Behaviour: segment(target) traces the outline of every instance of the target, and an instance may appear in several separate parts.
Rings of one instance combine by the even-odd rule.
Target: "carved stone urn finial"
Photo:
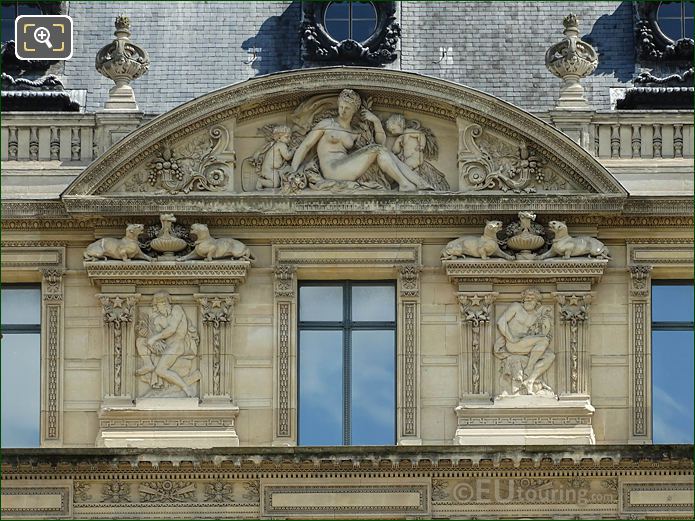
[[[563,20],[565,38],[560,42],[551,46],[546,52],[545,61],[546,66],[551,73],[563,80],[560,90],[560,94],[557,104],[557,108],[566,109],[587,109],[588,105],[580,79],[590,75],[596,68],[598,64],[598,55],[593,47],[579,38],[579,32],[577,16],[569,13]]]
[[[115,82],[115,86],[109,90],[109,98],[105,105],[106,110],[138,111],[133,90],[129,83],[147,72],[150,64],[148,53],[141,47],[130,40],[130,21],[128,17],[120,15],[115,20],[115,33],[116,39],[101,49],[96,55],[95,66],[98,72]]]

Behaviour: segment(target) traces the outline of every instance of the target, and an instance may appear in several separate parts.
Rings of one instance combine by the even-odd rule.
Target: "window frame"
[[[359,3],[368,4],[373,8],[373,27],[367,38],[360,40],[356,40],[353,36],[353,25],[355,21],[368,20],[364,18],[356,18],[353,14],[353,4],[360,1],[358,0],[340,0],[329,2],[326,6],[323,15],[322,23],[329,35],[338,41],[343,41],[337,39],[328,29],[328,22],[333,21],[346,22],[348,31],[347,32],[348,36],[347,39],[356,41],[359,43],[365,43],[374,35],[378,28],[379,14],[377,9],[373,2],[366,0]],[[330,9],[333,4],[344,3],[345,1],[348,5],[348,9],[347,18],[329,18]]]
[[[662,1],[658,3],[655,14],[655,20],[659,30],[664,37],[674,42],[676,42],[683,39],[690,38],[686,33],[687,20],[693,20],[693,16],[686,16],[686,2],[682,1],[674,2]],[[673,37],[664,31],[661,24],[661,20],[678,20],[680,27],[680,36],[676,38]],[[679,9],[679,16],[661,16],[661,8],[666,4],[676,4]]]
[[[26,447],[29,448],[40,448],[43,444],[43,394],[44,390],[42,369],[44,361],[43,342],[44,341],[42,328],[43,320],[43,291],[41,283],[30,283],[23,282],[19,283],[2,283],[2,290],[25,290],[29,289],[38,291],[39,299],[39,319],[38,323],[32,324],[10,324],[0,323],[0,330],[3,337],[10,334],[14,335],[37,334],[39,342],[39,367],[36,368],[39,376],[38,383],[39,410],[35,411],[37,420],[38,432],[38,445]],[[3,447],[3,449],[8,448],[12,447]]]
[[[297,357],[297,445],[302,446],[300,421],[302,404],[301,395],[301,331],[341,331],[342,335],[342,438],[342,446],[352,446],[352,363],[352,331],[388,330],[393,332],[394,377],[393,393],[395,406],[392,445],[396,445],[398,438],[398,296],[397,281],[389,279],[385,280],[298,280],[297,296],[296,333]],[[393,306],[394,321],[352,321],[352,287],[389,286],[394,289]],[[302,321],[300,309],[303,287],[342,287],[343,316],[341,321]]]
[[[689,331],[695,329],[695,321],[654,321],[652,317],[651,322],[651,331]],[[694,286],[694,281],[689,279],[651,279],[652,287],[657,286]],[[650,308],[651,315],[653,318],[653,297]]]
[[[650,430],[652,443],[654,438],[654,429],[653,429],[655,413],[654,406],[654,364],[653,362],[655,349],[654,334],[655,331],[691,331],[695,330],[695,321],[657,321],[653,320],[654,303],[653,290],[655,286],[694,286],[694,281],[691,279],[652,279],[650,291],[650,335],[649,379],[650,383],[649,387],[651,410],[649,417],[651,424]]]

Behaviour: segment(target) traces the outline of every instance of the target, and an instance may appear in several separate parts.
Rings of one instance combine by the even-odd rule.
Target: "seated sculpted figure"
[[[194,368],[194,360],[197,350],[197,334],[194,326],[189,321],[182,307],[172,304],[170,295],[164,291],[154,294],[152,302],[153,309],[148,318],[148,323],[138,327],[139,340],[135,341],[142,365],[136,372],[136,376],[143,377],[156,394],[169,385],[177,386],[187,397],[196,396],[195,382],[201,378],[200,372]]]
[[[354,90],[346,89],[340,93],[338,101],[338,116],[326,118],[318,122],[306,136],[295,152],[291,166],[292,171],[298,171],[309,153],[315,146],[322,175],[325,179],[340,181],[355,181],[365,174],[369,168],[376,164],[387,177],[398,184],[400,191],[412,191],[420,189],[432,189],[430,185],[384,145],[386,137],[382,124],[378,117],[364,107],[360,112],[361,117],[373,125],[375,143],[355,150],[356,142],[361,132],[353,124],[353,118],[363,105],[360,97]]]
[[[536,289],[532,288],[521,292],[522,302],[512,303],[497,321],[498,330],[500,334],[494,346],[494,355],[502,360],[502,378],[511,382],[510,389],[511,394],[539,394],[543,391],[553,392],[540,378],[547,370],[555,359],[555,355],[549,347],[552,322],[549,308],[541,305],[541,293]]]

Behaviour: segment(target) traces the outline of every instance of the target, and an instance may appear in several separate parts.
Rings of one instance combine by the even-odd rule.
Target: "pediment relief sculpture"
[[[600,240],[589,236],[570,237],[566,224],[561,221],[549,221],[547,228],[536,222],[536,214],[529,211],[520,211],[517,219],[506,226],[500,221],[488,221],[482,236],[467,235],[449,242],[440,255],[443,262],[470,257],[487,260],[491,257],[498,257],[512,261],[527,260],[544,260],[556,257],[566,260],[575,257],[610,259],[609,250]]]
[[[139,362],[135,375],[139,377],[145,388],[142,397],[193,397],[197,395],[196,383],[201,379],[201,374],[197,367],[197,355],[199,338],[196,327],[186,314],[182,306],[172,303],[170,295],[166,292],[160,292],[153,295],[151,312],[139,322],[136,329],[137,333],[136,346]]]
[[[232,176],[235,161],[234,154],[229,148],[231,144],[230,132],[223,126],[217,125],[212,127],[206,135],[176,144],[164,142],[156,154],[149,162],[139,169],[125,182],[123,187],[126,192],[139,192],[177,194],[195,192],[204,192],[227,191],[229,182]]]
[[[503,138],[485,130],[479,125],[459,120],[460,143],[458,157],[459,179],[459,191],[471,192],[495,190],[511,193],[535,193],[540,192],[579,191],[578,187],[563,176],[539,150],[522,140],[515,142]]]
[[[433,133],[415,120],[406,120],[402,113],[392,114],[384,121],[371,110],[373,104],[370,98],[363,99],[355,90],[345,89],[336,98],[332,95],[321,95],[310,98],[299,105],[289,117],[294,125],[267,125],[259,130],[265,137],[266,143],[242,164],[242,187],[246,191],[280,188],[283,193],[293,193],[303,190],[322,190],[334,192],[365,189],[410,191],[421,190],[449,190],[449,185],[444,175],[427,160],[438,158],[438,142]]]
[[[555,355],[551,347],[553,319],[551,306],[542,305],[542,295],[538,289],[530,288],[521,293],[521,302],[513,302],[501,315],[497,321],[497,337],[492,352],[500,362],[499,368],[501,396],[516,395],[532,395],[553,397],[554,393],[543,377],[554,361]]]
[[[69,211],[84,212],[103,206],[125,209],[144,197],[202,207],[202,201],[218,201],[235,211],[255,210],[278,199],[269,196],[326,194],[418,192],[423,200],[434,192],[488,196],[497,194],[572,193],[604,194],[621,198],[627,194],[622,186],[593,156],[565,135],[522,110],[492,96],[458,85],[399,71],[346,67],[298,70],[250,80],[209,93],[157,117],[112,146],[84,170],[62,196]],[[118,201],[86,200],[81,196],[115,196]],[[241,196],[223,200],[214,196],[231,194]],[[436,196],[446,205],[450,200]]]
[[[141,224],[131,224],[127,226],[126,235],[123,239],[109,238],[102,238],[89,245],[85,250],[83,257],[85,262],[90,263],[96,261],[112,259],[128,262],[134,259],[139,259],[151,262],[173,262],[209,261],[227,259],[238,261],[251,261],[255,258],[247,246],[242,242],[232,238],[213,238],[206,224],[194,223],[189,227],[179,224],[173,214],[161,214],[160,225],[145,226]]]

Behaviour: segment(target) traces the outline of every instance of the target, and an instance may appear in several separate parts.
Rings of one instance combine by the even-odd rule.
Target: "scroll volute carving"
[[[186,194],[194,192],[210,192],[231,191],[235,160],[232,133],[228,127],[233,127],[234,122],[230,121],[227,125],[217,125],[210,127],[206,133],[180,142],[166,141],[162,143],[151,159],[124,182],[122,190],[128,192],[145,192],[159,194]]]
[[[514,193],[526,193],[568,191],[576,191],[577,187],[557,172],[540,152],[538,148],[522,140],[515,142],[487,130],[480,125],[459,116],[457,123],[459,136],[458,149],[458,191],[463,192],[473,192],[490,190]]]

